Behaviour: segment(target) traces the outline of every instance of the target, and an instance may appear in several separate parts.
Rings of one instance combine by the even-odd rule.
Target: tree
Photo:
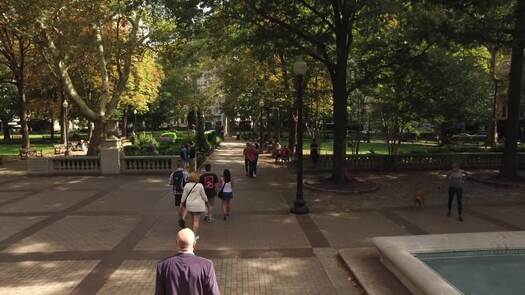
[[[513,38],[511,61],[510,76],[508,91],[508,115],[505,127],[505,146],[501,172],[501,175],[506,178],[512,179],[517,177],[518,164],[517,157],[517,145],[519,133],[519,127],[520,105],[522,86],[525,42],[525,0],[517,0],[515,8],[515,14]]]
[[[30,144],[28,124],[27,105],[26,89],[27,85],[27,69],[33,45],[30,38],[26,33],[29,27],[26,17],[31,10],[29,3],[20,3],[24,1],[3,1],[0,5],[0,11],[2,11],[0,18],[0,55],[1,57],[0,62],[8,67],[10,71],[10,75],[1,80],[6,80],[15,85],[17,89],[17,95],[19,115],[22,137],[22,148],[29,148]]]
[[[17,91],[16,87],[11,84],[6,83],[2,83],[0,86],[0,121],[2,125],[4,142],[11,142],[11,132],[10,128],[9,123],[13,118],[17,112],[17,106],[16,101]]]
[[[155,32],[152,22],[156,20],[153,16],[158,12],[158,7],[149,4],[145,1],[137,1],[125,4],[120,1],[105,0],[91,1],[89,5],[63,0],[41,7],[43,14],[38,21],[40,33],[40,40],[50,64],[61,81],[67,94],[74,102],[85,117],[94,124],[93,134],[89,144],[88,154],[95,154],[105,134],[105,128],[107,121],[113,119],[118,106],[129,85],[128,81],[133,68],[133,64],[146,50],[146,43]],[[78,86],[83,81],[74,81],[70,72],[70,66],[73,62],[68,57],[78,49],[95,60],[98,67],[97,72],[97,77],[100,82],[101,92],[94,105],[90,107],[88,97],[76,91]],[[78,31],[83,32],[79,37]]]

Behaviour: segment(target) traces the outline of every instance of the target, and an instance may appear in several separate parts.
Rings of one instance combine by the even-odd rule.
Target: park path
[[[436,202],[417,212],[410,208],[410,196],[421,183],[439,183],[438,172],[371,175],[381,184],[381,189],[373,194],[353,196],[304,191],[311,210],[309,215],[296,216],[288,213],[295,194],[295,178],[292,170],[282,166],[275,166],[267,156],[262,156],[256,179],[245,177],[242,150],[245,142],[230,140],[223,143],[208,160],[214,172],[220,175],[225,167],[232,170],[235,186],[232,217],[225,222],[219,218],[212,223],[203,223],[199,233],[200,239],[197,245],[197,254],[212,259],[216,268],[222,294],[359,294],[348,269],[364,283],[384,288],[378,294],[406,294],[406,290],[381,266],[371,244],[371,238],[377,236],[408,235],[513,230],[525,230],[524,190],[496,188],[469,183],[465,194],[473,201],[468,204],[463,224],[444,216],[442,201]],[[176,252],[177,217],[166,175],[95,177],[33,177],[12,175],[0,179],[0,294],[153,294],[156,262]],[[438,200],[442,193],[437,189],[430,200]],[[220,217],[220,208],[216,205],[215,214]]]
[[[159,260],[176,252],[177,217],[167,180],[167,175],[159,176],[69,177],[40,177],[14,176],[0,179],[0,269],[0,294],[152,294],[154,286],[155,265]],[[197,254],[210,259],[214,262],[222,294],[357,294],[349,278],[349,273],[337,256],[337,251],[331,248],[309,216],[298,217],[288,213],[293,193],[288,189],[293,187],[293,177],[286,168],[274,166],[262,157],[256,180],[246,177],[243,170],[244,162],[242,155],[243,142],[227,141],[220,146],[208,160],[214,172],[221,174],[224,168],[232,169],[235,185],[232,216],[226,222],[219,218],[212,223],[203,223],[199,233],[200,239],[197,245]],[[216,216],[221,215],[218,203],[215,207]]]

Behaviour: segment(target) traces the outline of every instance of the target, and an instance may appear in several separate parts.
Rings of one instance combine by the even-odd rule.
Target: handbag
[[[218,193],[218,197],[221,199],[223,199],[224,192],[223,191],[224,187],[226,183],[224,183],[222,187]]]
[[[182,207],[186,208],[184,207],[186,207],[186,202],[190,195],[193,190],[198,183],[195,183],[193,187],[192,187],[188,193],[187,197],[186,198],[182,204],[181,203]]]

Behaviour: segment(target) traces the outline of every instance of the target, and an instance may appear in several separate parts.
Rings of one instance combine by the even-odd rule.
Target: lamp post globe
[[[305,214],[310,213],[303,196],[303,111],[303,78],[307,71],[307,65],[302,56],[298,56],[292,68],[297,79],[296,90],[296,100],[297,122],[297,144],[296,151],[297,185],[296,198],[293,206],[290,211],[295,214]]]
[[[303,76],[306,74],[307,70],[307,65],[302,56],[298,56],[296,60],[293,65],[293,70],[295,75],[298,76]]]

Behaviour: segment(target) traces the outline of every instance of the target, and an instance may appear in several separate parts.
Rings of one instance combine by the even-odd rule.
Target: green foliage
[[[138,133],[136,137],[134,139],[133,144],[140,147],[145,146],[149,146],[153,145],[156,146],[157,144],[157,140],[152,136],[154,135],[144,132],[140,132],[142,133]]]

